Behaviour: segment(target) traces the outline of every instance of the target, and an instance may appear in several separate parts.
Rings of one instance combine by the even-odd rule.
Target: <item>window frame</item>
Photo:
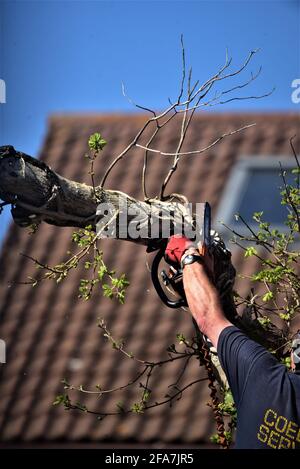
[[[239,200],[243,191],[243,187],[247,187],[246,184],[249,180],[251,176],[251,170],[265,170],[278,168],[278,173],[280,173],[280,167],[279,163],[281,163],[283,170],[290,170],[296,168],[295,160],[290,156],[285,155],[277,156],[267,155],[262,157],[254,155],[241,158],[236,161],[224,189],[219,203],[217,209],[215,219],[216,230],[221,234],[223,238],[227,240],[232,237],[232,233],[226,227],[222,225],[222,222],[230,228],[235,230],[243,236],[251,236],[250,232],[242,222],[237,226],[232,226],[232,219],[236,213],[240,213],[238,209],[240,204]],[[275,224],[271,224],[271,229],[276,229],[282,232],[288,232],[288,227],[280,223]],[[256,231],[258,226],[254,221],[249,223],[250,228]],[[260,211],[258,207],[252,211]]]

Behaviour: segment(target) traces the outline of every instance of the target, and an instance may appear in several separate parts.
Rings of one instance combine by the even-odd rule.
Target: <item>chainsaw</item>
[[[164,269],[160,270],[160,262],[164,259],[165,251],[168,243],[168,239],[164,239],[161,243],[160,247],[153,260],[151,268],[151,276],[153,284],[158,295],[165,305],[171,308],[178,308],[187,306],[187,302],[183,286],[183,272],[181,266],[176,267],[172,266],[168,266],[169,270],[167,271]],[[202,226],[198,226],[201,244],[202,248],[200,254],[203,256],[206,252],[210,252],[212,243],[211,236],[211,208],[208,202],[204,202]],[[169,297],[166,290],[172,294],[172,298]],[[151,253],[151,248],[147,250]]]

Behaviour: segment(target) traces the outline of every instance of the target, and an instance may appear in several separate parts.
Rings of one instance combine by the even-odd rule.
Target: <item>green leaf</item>
[[[62,394],[57,396],[56,396],[55,400],[54,400],[52,405],[57,406],[55,405],[60,405],[62,404],[66,406],[64,407],[69,407],[71,404],[69,397],[67,394]]]
[[[220,442],[220,438],[218,434],[217,433],[213,434],[210,438],[210,440],[212,443],[219,444]]]
[[[291,318],[291,314],[289,313],[280,313],[279,316],[282,320],[287,321],[289,321]]]
[[[102,265],[99,269],[97,273],[98,274],[98,278],[101,280],[102,280],[104,276],[108,271],[107,267],[104,265]]]
[[[274,296],[272,292],[268,292],[263,296],[262,300],[265,302],[270,301]]]
[[[260,222],[261,218],[263,214],[263,211],[259,212],[255,212],[253,215],[253,219],[258,222]]]
[[[236,418],[237,412],[234,401],[232,393],[229,389],[225,391],[223,402],[221,402],[218,406],[221,411],[226,414],[230,415],[235,418]]]
[[[181,344],[185,343],[186,339],[184,335],[180,333],[176,334],[176,337],[179,342],[179,344]]]
[[[249,247],[245,250],[244,257],[250,257],[254,255],[257,255],[258,254],[256,249],[252,246],[250,247]]]
[[[138,414],[142,414],[144,411],[144,405],[141,403],[134,403],[131,408],[131,411],[134,413]]]
[[[281,364],[282,362],[290,371],[291,367],[291,357],[289,356],[284,358],[281,360]]]
[[[151,394],[151,390],[144,390],[143,394],[142,399],[143,402],[147,402],[150,398]]]
[[[89,138],[88,143],[90,150],[93,150],[97,152],[100,151],[102,151],[105,146],[107,143],[108,142],[104,139],[103,138],[99,132],[92,134]]]
[[[261,317],[257,319],[260,324],[264,327],[268,326],[271,322],[270,318],[266,317],[268,316],[265,316]]]
[[[108,284],[104,284],[103,286],[102,284],[103,294],[104,296],[109,298],[112,299],[113,297],[113,292],[111,288]]]

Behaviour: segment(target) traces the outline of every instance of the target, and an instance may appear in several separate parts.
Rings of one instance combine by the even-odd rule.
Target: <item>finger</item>
[[[209,252],[206,245],[200,241],[198,244],[198,250],[200,254],[203,258],[204,262],[204,264],[208,272],[211,276],[213,279],[214,273],[214,261],[213,257]]]

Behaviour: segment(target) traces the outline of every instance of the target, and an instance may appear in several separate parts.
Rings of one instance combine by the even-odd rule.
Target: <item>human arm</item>
[[[196,262],[185,266],[183,270],[183,283],[186,296],[190,311],[202,333],[209,338],[216,349],[217,347],[220,334],[226,327],[233,325],[226,318],[221,306],[218,293],[216,289],[213,285],[206,272],[204,264]]]
[[[178,266],[183,258],[188,254],[194,254],[199,256],[200,251],[202,254],[202,262],[195,262],[189,265],[185,265],[183,269],[183,284],[189,308],[202,333],[207,336],[217,349],[218,338],[221,332],[224,328],[232,325],[226,318],[221,306],[218,293],[211,280],[213,269],[213,259],[207,252],[203,252],[201,245],[197,248],[192,241],[182,236],[176,235],[170,238],[165,254],[167,262]]]
[[[217,350],[221,364],[226,374],[237,405],[239,404],[250,375],[255,376],[253,383],[258,384],[265,375],[261,370],[268,370],[266,379],[276,371],[285,372],[284,367],[262,346],[250,339],[227,319],[222,308],[218,292],[213,283],[213,261],[206,251],[200,260],[183,266],[183,282],[186,296],[190,311],[203,334],[209,338]],[[171,249],[167,253],[167,257],[171,256],[173,263],[178,265],[185,255],[192,254],[199,256],[199,251],[196,246],[189,243],[185,244],[183,239],[179,241],[175,237],[170,244]]]

